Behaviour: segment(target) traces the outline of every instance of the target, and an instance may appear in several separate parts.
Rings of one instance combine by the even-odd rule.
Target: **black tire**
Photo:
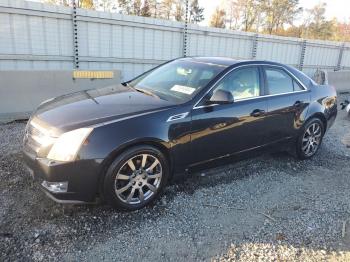
[[[296,154],[298,158],[302,160],[312,158],[318,151],[322,143],[323,138],[325,130],[324,129],[324,125],[322,121],[318,118],[313,118],[309,120],[308,120],[301,129],[299,135],[297,139],[296,150]],[[307,154],[307,149],[312,147],[313,146],[308,146],[308,142],[310,145],[310,141],[307,141],[307,139],[313,139],[316,144],[315,138],[309,138],[312,136],[308,134],[310,133],[310,131],[315,126],[320,129],[319,133],[316,134],[320,136],[318,138],[317,136],[318,142],[317,146],[308,153]]]
[[[109,204],[115,208],[123,210],[131,210],[129,211],[140,209],[152,202],[158,197],[168,181],[170,169],[167,159],[161,151],[154,147],[146,145],[140,145],[129,149],[120,154],[111,164],[106,173],[103,183],[103,195],[108,204]],[[157,169],[158,173],[156,174],[149,174],[150,171],[146,172],[146,167],[150,168],[158,159],[159,164],[153,168]],[[161,174],[160,180],[156,180],[159,178],[144,178],[148,175],[153,176],[157,176]],[[145,190],[151,191],[146,198],[144,192]],[[130,200],[128,196],[125,200],[123,196],[133,194]],[[147,155],[145,162],[145,165],[142,159],[143,155]],[[119,191],[128,186],[128,189],[118,194]],[[133,164],[133,170],[129,164],[130,159]],[[135,202],[137,197],[139,199],[140,203]],[[123,179],[117,179],[117,177],[123,176]],[[120,183],[125,183],[124,185],[120,185]],[[149,186],[152,186],[153,192]],[[129,176],[128,179],[124,177]],[[153,186],[153,182],[156,184]],[[142,202],[141,199],[145,199]],[[143,183],[143,185],[138,185]],[[134,198],[133,196],[138,196]],[[122,173],[126,174],[125,176]]]

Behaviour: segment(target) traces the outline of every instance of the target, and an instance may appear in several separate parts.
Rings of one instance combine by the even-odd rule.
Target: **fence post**
[[[74,67],[75,69],[79,69],[79,53],[78,38],[78,34],[77,15],[77,9],[76,0],[73,0],[73,11],[72,15],[73,31],[73,37],[74,55]]]
[[[188,6],[189,2],[190,1],[186,0],[185,17],[185,21],[183,33],[183,56],[186,57],[187,53],[187,41],[188,25]]]
[[[258,38],[258,34],[256,34],[258,33],[254,34],[253,38],[252,47],[252,59],[255,59],[257,55]]]
[[[335,67],[334,71],[339,71],[341,69],[341,65],[344,51],[345,47],[345,43],[344,43],[340,46],[339,53],[336,69]]]
[[[299,70],[303,71],[304,61],[306,49],[307,40],[303,40],[301,44],[301,49],[299,63]]]

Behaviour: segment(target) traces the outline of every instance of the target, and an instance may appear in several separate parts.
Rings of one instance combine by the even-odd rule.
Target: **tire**
[[[301,128],[300,133],[297,140],[296,151],[297,157],[302,160],[311,158],[316,154],[319,149],[321,145],[325,130],[324,129],[324,125],[322,121],[318,118],[312,118],[311,120],[307,121],[307,123]]]
[[[129,211],[140,209],[152,202],[157,198],[168,181],[169,173],[169,165],[167,159],[161,151],[154,147],[145,145],[141,145],[129,149],[119,155],[111,164],[106,173],[103,184],[103,195],[108,204],[109,204],[115,208]]]

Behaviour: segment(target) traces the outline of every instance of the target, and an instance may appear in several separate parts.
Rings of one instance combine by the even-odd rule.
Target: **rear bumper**
[[[70,162],[62,162],[54,161],[44,158],[38,158],[25,151],[23,155],[24,161],[31,174],[40,184],[44,181],[51,182],[68,182],[68,187],[67,192],[63,192],[55,193],[50,191],[45,187],[41,185],[42,189],[50,198],[59,203],[82,203],[93,202],[95,199],[98,191],[99,175],[101,171],[101,164],[103,159],[81,160]]]

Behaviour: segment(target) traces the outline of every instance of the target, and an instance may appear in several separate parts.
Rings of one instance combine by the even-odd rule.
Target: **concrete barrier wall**
[[[113,71],[113,78],[103,79],[73,79],[73,72],[69,70],[53,70],[51,71],[0,71],[0,122],[7,122],[16,119],[22,119],[27,118],[30,114],[41,102],[50,98],[77,91],[96,88],[120,83],[120,71],[116,70]]]
[[[185,24],[181,22],[95,11],[78,8],[73,16],[74,9],[67,7],[20,0],[0,0],[0,70],[71,70],[75,68],[86,70],[122,70],[122,80],[128,80],[145,71],[167,60],[185,55],[192,56],[225,56],[241,59],[263,59],[280,62],[300,68],[308,75],[313,75],[316,69],[327,70],[350,70],[350,43],[344,43],[275,36],[207,27],[191,24],[184,30]]]
[[[329,84],[334,86],[336,89],[338,93],[346,92],[350,92],[350,71],[338,71],[336,72],[327,72],[328,78],[328,82]]]

